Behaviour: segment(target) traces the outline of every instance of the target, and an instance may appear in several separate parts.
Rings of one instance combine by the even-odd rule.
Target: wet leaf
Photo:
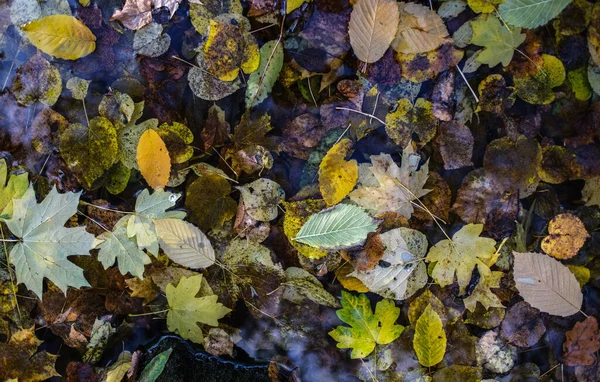
[[[474,138],[469,128],[463,124],[457,121],[453,121],[448,123],[441,123],[438,130],[439,150],[444,162],[444,169],[449,170],[453,170],[473,165],[472,159],[474,142]]]
[[[266,178],[262,178],[242,186],[236,187],[240,192],[242,196],[246,212],[249,216],[258,221],[268,222],[277,218],[279,205],[285,198],[285,193],[281,186],[275,182]]]
[[[174,121],[172,124],[163,123],[156,130],[158,134],[165,144],[172,164],[178,164],[186,162],[194,155],[194,149],[189,145],[194,141],[194,136],[191,130],[185,125]]]
[[[563,360],[566,365],[571,366],[588,366],[593,364],[596,360],[595,354],[600,348],[600,333],[597,320],[594,316],[589,316],[582,322],[576,322],[572,330],[566,332],[566,339],[563,345]]]
[[[113,124],[107,119],[103,117],[97,117],[89,121],[89,128],[79,124],[72,124],[59,136],[59,146],[61,155],[65,160],[68,165],[75,173],[79,181],[87,188],[91,188],[95,181],[103,175],[106,171],[112,167],[118,150],[117,133]]]
[[[208,333],[208,336],[205,337],[203,341],[203,346],[206,351],[210,354],[215,356],[226,355],[233,356],[234,343],[231,337],[232,336],[220,328],[211,328]]]
[[[309,2],[313,0],[288,0],[290,1],[286,1],[286,13],[288,14],[302,6],[305,2]]]
[[[377,303],[374,314],[369,299],[363,294],[356,296],[342,290],[342,297],[341,302],[342,308],[336,312],[340,320],[351,326],[339,326],[328,333],[338,342],[337,348],[352,348],[351,359],[363,358],[369,355],[375,348],[376,344],[382,345],[390,343],[399,337],[404,329],[404,327],[395,323],[400,313],[400,309],[395,306],[393,301],[388,299],[383,300]]]
[[[422,146],[429,142],[435,135],[437,127],[438,121],[433,115],[432,103],[424,98],[418,98],[414,104],[408,98],[398,99],[398,104],[394,112],[388,114],[385,119],[386,125],[386,131],[389,137],[398,145],[402,147],[409,145],[414,136],[418,137],[417,141],[418,146]]]
[[[133,30],[137,30],[148,24],[152,21],[151,6],[152,8],[152,0],[126,0],[124,7],[122,9],[115,11],[110,20],[112,21],[116,20],[121,21],[126,28]]]
[[[515,49],[525,41],[525,34],[521,34],[521,28],[512,28],[510,31],[502,25],[498,18],[492,15],[488,15],[487,18],[480,18],[470,23],[474,33],[470,43],[481,46],[485,47],[478,57],[478,61],[493,67],[500,63],[504,66],[508,66],[512,59]]]
[[[358,166],[356,160],[345,161],[345,158],[351,149],[352,143],[349,139],[343,139],[334,145],[327,153],[323,159],[319,167],[319,185],[322,196],[328,206],[332,206],[342,201],[354,188],[358,179]]]
[[[561,260],[575,257],[586,241],[590,237],[584,225],[578,217],[569,213],[564,213],[554,217],[549,223],[548,228],[549,235],[542,240],[541,247],[544,252],[553,257]]]
[[[218,326],[218,320],[222,318],[232,310],[217,302],[218,296],[213,294],[206,296],[196,297],[200,289],[202,279],[202,275],[198,275],[191,277],[182,277],[179,281],[176,287],[172,284],[167,285],[166,292],[169,308],[167,319],[167,326],[170,331],[178,333],[182,338],[191,340],[193,342],[202,344],[203,339],[203,335],[198,323],[214,326]]]
[[[354,6],[351,14],[348,33],[350,38],[350,42],[356,56],[362,61],[366,63],[372,63],[377,61],[382,57],[394,38],[398,27],[399,13],[397,2],[390,0],[359,0]]]
[[[313,259],[321,258],[327,255],[327,251],[315,248],[297,241],[294,239],[300,230],[310,217],[327,207],[323,200],[303,200],[305,201],[293,202],[284,202],[283,204],[286,211],[283,224],[284,232],[293,247],[297,249],[300,254],[308,258]]]
[[[13,198],[18,199],[24,195],[28,188],[29,184],[28,177],[28,173],[23,173],[18,175],[12,174],[8,175],[8,168],[5,159],[0,159],[0,206],[1,216],[10,218],[13,213]]]
[[[236,203],[229,195],[231,191],[231,187],[228,181],[220,176],[212,174],[202,176],[189,185],[186,192],[185,206],[190,212],[189,220],[205,232],[222,227],[224,223],[234,217],[236,212]]]
[[[210,22],[210,32],[203,49],[204,57],[209,73],[217,77],[222,81],[232,81],[236,79],[240,69],[246,74],[250,74],[258,69],[260,61],[260,52],[255,37],[240,27],[223,23]]]
[[[412,82],[420,83],[428,80],[456,65],[460,62],[464,55],[463,51],[456,49],[451,42],[444,42],[441,47],[436,50],[427,53],[411,54],[396,53],[396,59],[400,64],[402,68],[402,77]]]
[[[171,167],[171,160],[165,144],[158,133],[153,130],[146,130],[141,136],[137,148],[137,162],[143,177],[151,188],[155,189],[164,187],[167,184]]]
[[[320,249],[337,249],[348,248],[360,244],[365,241],[367,234],[376,230],[378,225],[376,221],[360,208],[349,204],[340,204],[328,209],[324,210],[310,217],[297,234],[293,240]]]
[[[0,378],[4,381],[16,380],[29,381],[42,381],[60,375],[56,372],[54,364],[58,356],[50,354],[45,351],[37,352],[38,347],[43,343],[35,335],[34,327],[27,329],[22,329],[16,332],[12,335],[7,343],[0,343],[0,362],[3,366],[0,370]]]
[[[502,115],[506,109],[511,108],[516,99],[515,88],[511,86],[507,86],[505,78],[499,74],[492,74],[481,81],[478,87],[478,91],[480,96],[480,102],[478,103],[476,111],[484,111],[491,112]]]
[[[243,9],[240,0],[204,0],[200,1],[190,1],[190,17],[192,24],[198,33],[205,36],[208,32],[210,27],[210,21],[222,14],[236,14],[241,15]]]
[[[286,282],[285,281],[286,288],[282,297],[297,304],[302,304],[307,299],[319,304],[335,308],[339,308],[340,306],[336,298],[324,289],[322,285],[315,276],[300,268],[290,267],[285,270]]]
[[[266,43],[260,48],[260,62],[257,70],[251,74],[247,81],[246,96],[246,106],[249,108],[263,102],[271,91],[276,82],[283,65],[283,60],[284,56],[283,45],[280,41],[273,40]]]
[[[138,380],[138,381],[143,382],[154,382],[162,373],[168,361],[173,350],[173,348],[169,348],[155,356],[146,366],[143,370]]]
[[[30,105],[38,101],[46,105],[51,106],[55,104],[59,97],[62,91],[62,82],[60,72],[39,54],[36,54],[31,57],[27,63],[17,69],[16,75],[13,82],[13,92],[18,102],[24,105]]]
[[[156,232],[161,248],[172,261],[189,268],[206,268],[215,263],[215,254],[209,239],[195,226],[179,219],[156,219],[154,222],[156,228]]]
[[[360,280],[370,291],[395,300],[401,300],[409,298],[427,283],[428,278],[424,258],[427,252],[427,239],[421,232],[407,228],[398,228],[379,235],[385,248],[384,255],[375,267],[369,270],[358,270],[350,274]]]
[[[537,309],[533,308],[525,301],[521,301],[509,308],[507,312],[501,328],[501,335],[511,343],[523,348],[527,348],[535,345],[542,337],[546,331],[546,327],[543,322]]]
[[[163,34],[163,27],[157,23],[151,23],[136,31],[133,41],[133,48],[136,53],[144,56],[153,57],[158,57],[165,53],[169,48],[171,41],[171,37],[167,34]]]
[[[413,343],[414,349],[417,355],[420,364],[426,367],[431,367],[441,362],[446,351],[446,335],[444,331],[442,322],[438,314],[432,308],[429,304],[423,313],[416,322],[415,329],[415,333]]]
[[[505,0],[499,7],[499,14],[508,24],[519,27],[530,28],[535,28],[544,25],[557,16],[566,6],[570,4],[572,0]]]
[[[96,38],[92,32],[80,21],[73,16],[56,14],[44,17],[27,24],[21,27],[33,45],[45,53],[58,58],[69,60],[75,60],[86,56],[93,52],[96,48]]]
[[[543,312],[564,317],[579,313],[583,299],[579,284],[574,276],[567,267],[550,257],[539,253],[522,253],[514,252],[514,278],[517,289],[526,302]]]
[[[493,13],[496,9],[496,5],[503,3],[506,0],[468,0],[468,4],[471,9],[476,13]]]
[[[420,159],[419,155],[415,154],[411,144],[403,150],[401,167],[397,166],[389,154],[383,154],[371,156],[372,165],[369,169],[371,174],[366,173],[359,178],[359,185],[356,190],[350,193],[350,199],[359,205],[378,214],[386,212],[396,212],[408,219],[412,214],[414,210],[412,202],[430,191],[423,188],[428,176],[428,164],[426,163],[417,170]]]
[[[487,262],[491,260],[496,252],[494,239],[479,237],[484,227],[480,224],[467,224],[452,236],[452,240],[445,239],[437,243],[430,249],[426,259],[429,262],[435,262],[436,264],[431,275],[435,281],[443,287],[453,283],[455,273],[461,292],[464,292],[471,279],[472,272],[476,265],[480,269],[488,268]]]
[[[199,53],[196,58],[198,65],[191,68],[188,73],[188,83],[193,93],[199,98],[210,101],[217,101],[226,97],[232,94],[240,88],[241,84],[240,80],[237,78],[230,82],[220,80],[218,77],[209,72],[202,53]]]
[[[444,23],[440,16],[434,11],[422,5],[414,3],[407,3],[399,2],[400,16],[400,20],[397,33],[391,45],[395,51],[408,54],[425,53],[437,49],[447,40],[448,32]]]
[[[500,288],[500,284],[503,273],[498,271],[490,271],[488,267],[484,266],[477,266],[480,273],[480,278],[477,284],[469,296],[464,299],[465,308],[472,312],[475,312],[478,302],[487,310],[491,308],[502,308],[504,307],[500,299],[493,292],[491,288],[497,289]]]
[[[205,151],[210,151],[213,147],[217,147],[225,144],[228,140],[231,129],[230,125],[225,119],[225,113],[220,107],[215,104],[209,108],[207,118],[204,123],[204,128],[200,134],[204,147],[203,145]]]
[[[534,75],[519,76],[515,75],[513,79],[515,86],[517,96],[527,102],[533,104],[550,104],[555,98],[553,88],[562,85],[566,77],[565,69],[563,63],[557,58],[550,55],[542,54],[543,64]]]
[[[9,229],[21,241],[13,246],[10,253],[10,259],[15,268],[17,283],[23,283],[41,299],[43,288],[43,278],[46,277],[65,293],[70,285],[75,288],[89,285],[83,274],[83,270],[68,260],[67,256],[80,255],[89,255],[94,237],[90,233],[86,232],[84,227],[69,228],[63,227],[67,220],[76,213],[80,193],[71,193],[59,194],[54,186],[50,192],[40,204],[36,203],[35,193],[31,185],[21,199],[13,199],[13,217],[5,222]]]
[[[119,194],[124,191],[128,184],[131,174],[131,170],[124,165],[120,162],[118,162],[109,169],[107,173],[107,177],[105,181],[105,187],[111,194],[115,195]]]
[[[132,354],[128,351],[123,351],[119,356],[116,362],[110,366],[107,370],[106,377],[106,382],[118,382],[122,380],[125,375],[132,367]]]
[[[91,81],[87,80],[77,77],[73,77],[68,80],[66,84],[66,88],[71,91],[72,97],[79,100],[84,100],[87,96],[89,84]]]

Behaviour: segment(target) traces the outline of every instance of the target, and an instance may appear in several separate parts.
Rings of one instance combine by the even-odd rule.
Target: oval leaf
[[[583,299],[579,283],[569,269],[558,261],[548,256],[537,253],[522,253],[514,252],[514,280],[517,288],[526,302],[543,312],[565,317],[579,312]]]
[[[332,208],[324,210],[310,217],[300,230],[294,240],[317,248],[328,249],[337,249],[346,248],[361,244],[366,238],[368,233],[373,232],[377,229],[378,223],[373,219],[363,210],[359,207],[347,204],[340,204]]]
[[[137,161],[141,174],[149,185],[155,189],[164,187],[168,182],[171,166],[171,160],[165,144],[157,132],[153,130],[146,130],[140,138],[137,148]]]
[[[389,47],[397,32],[399,19],[399,9],[396,1],[390,0],[360,0],[354,5],[349,24],[349,30],[350,42],[356,56],[362,61],[368,63],[372,63],[378,61]]]
[[[415,327],[415,333],[413,341],[413,346],[418,358],[420,364],[425,367],[431,367],[441,362],[445,354],[447,342],[446,335],[443,329],[443,324],[439,315],[432,308],[430,303],[417,321]]]
[[[156,219],[154,222],[160,246],[171,260],[181,265],[191,268],[206,268],[215,263],[215,254],[209,239],[198,228],[191,224],[179,219]]]
[[[72,16],[68,15],[57,14],[41,18],[25,25],[21,28],[35,47],[52,56],[68,60],[73,60],[87,56],[95,50],[96,46],[96,37],[84,24]]]
[[[529,28],[529,29],[544,25],[557,16],[573,0],[507,0],[503,3],[499,5],[499,11],[500,15],[505,22],[514,26]]]
[[[249,108],[260,103],[265,100],[268,95],[271,91],[276,81],[283,66],[284,53],[282,44],[275,40],[265,43],[260,50],[260,61],[258,70],[252,73],[248,80],[246,91],[246,106]]]

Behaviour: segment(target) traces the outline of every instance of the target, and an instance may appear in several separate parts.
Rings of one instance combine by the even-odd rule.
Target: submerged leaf
[[[246,212],[249,216],[258,221],[268,222],[277,218],[279,205],[285,198],[285,193],[279,184],[271,180],[264,178],[260,178],[255,181],[239,187],[236,187],[241,193]]]
[[[378,225],[376,221],[360,208],[349,204],[338,204],[338,205],[320,212],[310,217],[297,234],[294,240],[313,247],[323,249],[337,249],[346,248],[361,244],[365,240],[368,233],[376,230]]]
[[[62,83],[61,76],[58,70],[39,54],[35,54],[25,64],[18,68],[13,83],[13,92],[18,102],[24,105],[30,105],[38,101],[48,106],[54,105],[57,101],[62,91]]]
[[[225,221],[229,220],[235,216],[237,206],[235,202],[229,195],[231,191],[231,187],[227,179],[215,174],[208,174],[200,177],[188,186],[186,193],[185,206],[190,212],[189,220],[205,232],[222,227]]]
[[[35,336],[35,329],[33,326],[29,329],[22,329],[13,333],[7,343],[0,342],[0,364],[3,366],[0,369],[0,380],[5,381],[43,381],[53,377],[61,377],[56,371],[54,365],[58,355],[49,354],[45,351],[38,352],[38,347],[43,343]]]
[[[215,263],[215,254],[209,239],[198,228],[191,224],[179,219],[155,219],[154,223],[161,248],[171,260],[188,268],[206,268]]]

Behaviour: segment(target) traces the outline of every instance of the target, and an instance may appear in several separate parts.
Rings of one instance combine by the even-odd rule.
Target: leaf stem
[[[157,311],[145,313],[137,314],[130,314],[127,316],[132,317],[136,317],[154,315],[161,314],[170,311],[170,309],[165,309],[163,310]]]

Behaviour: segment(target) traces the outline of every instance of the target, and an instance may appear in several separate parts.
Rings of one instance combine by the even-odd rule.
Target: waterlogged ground
[[[203,380],[210,381],[451,381],[598,381],[598,325],[600,194],[600,5],[584,0],[463,0],[400,2],[392,0],[105,0],[0,0],[0,366],[0,380],[39,381]]]

